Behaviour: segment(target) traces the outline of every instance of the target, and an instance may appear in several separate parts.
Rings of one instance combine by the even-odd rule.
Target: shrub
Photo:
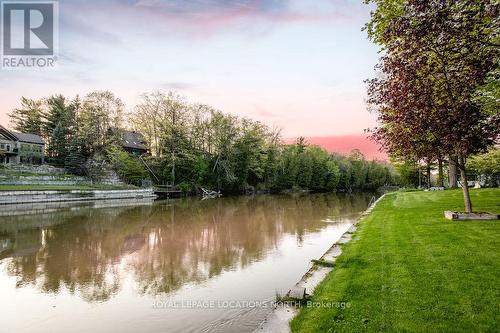
[[[125,151],[121,148],[113,145],[108,149],[107,154],[108,159],[113,169],[117,173],[121,180],[129,184],[132,184],[137,186],[141,186],[143,179],[148,178],[148,174],[141,162],[137,158],[132,156]]]

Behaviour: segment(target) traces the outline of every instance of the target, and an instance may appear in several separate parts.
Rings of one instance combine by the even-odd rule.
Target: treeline
[[[86,175],[97,180],[102,172],[108,167],[114,169],[123,180],[131,184],[140,185],[145,177],[157,184],[171,184],[187,192],[195,192],[201,187],[236,193],[259,191],[277,192],[293,189],[305,189],[316,191],[355,190],[372,190],[384,185],[396,183],[397,179],[390,166],[376,161],[367,161],[359,151],[354,151],[348,156],[331,154],[317,146],[308,145],[302,137],[294,144],[283,144],[279,130],[272,129],[259,122],[226,114],[207,105],[189,103],[174,93],[151,92],[143,95],[141,101],[129,115],[124,114],[124,103],[110,92],[98,91],[89,94],[82,99],[78,98],[71,100],[59,95],[36,101],[23,98],[20,107],[11,114],[12,125],[19,131],[41,134],[47,141],[47,161],[51,164],[67,168],[69,172]],[[143,134],[151,155],[140,159],[126,153],[110,129],[122,128],[126,125]]]

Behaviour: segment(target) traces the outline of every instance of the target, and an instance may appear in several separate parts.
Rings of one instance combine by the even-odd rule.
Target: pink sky
[[[365,136],[361,134],[355,134],[349,135],[323,137],[307,137],[306,140],[309,144],[314,144],[322,147],[331,152],[336,152],[344,155],[349,154],[354,149],[359,149],[364,155],[367,160],[387,160],[387,156],[384,152],[380,151],[380,146],[376,143]]]

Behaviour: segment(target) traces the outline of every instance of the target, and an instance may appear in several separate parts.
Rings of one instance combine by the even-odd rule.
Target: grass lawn
[[[136,189],[136,187],[130,186],[124,185],[126,186],[106,185],[6,185],[0,184],[0,191],[14,191],[18,190],[18,191],[41,190],[107,190],[130,189]]]
[[[312,300],[319,302],[349,302],[345,309],[323,307],[303,308],[291,323],[292,332],[500,332],[500,221],[468,221],[454,222],[444,219],[443,210],[463,210],[461,189],[431,192],[400,192],[388,194],[360,224],[354,240],[343,248],[343,254],[338,258],[334,269],[316,289]],[[500,212],[500,189],[470,190],[474,211]]]

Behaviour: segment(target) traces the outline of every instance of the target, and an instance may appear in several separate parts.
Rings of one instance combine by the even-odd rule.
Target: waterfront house
[[[44,164],[44,158],[45,142],[39,135],[26,133],[22,133],[11,131],[0,125],[0,164]]]
[[[148,149],[145,143],[145,140],[142,134],[134,131],[122,131],[122,145],[125,150],[131,154],[138,156],[140,156],[148,153]]]
[[[133,131],[129,131],[122,129],[111,128],[109,131],[110,134],[115,136],[122,147],[126,151],[130,154],[137,156],[142,156],[140,155],[148,154],[148,148],[145,141],[144,136],[140,133]]]

